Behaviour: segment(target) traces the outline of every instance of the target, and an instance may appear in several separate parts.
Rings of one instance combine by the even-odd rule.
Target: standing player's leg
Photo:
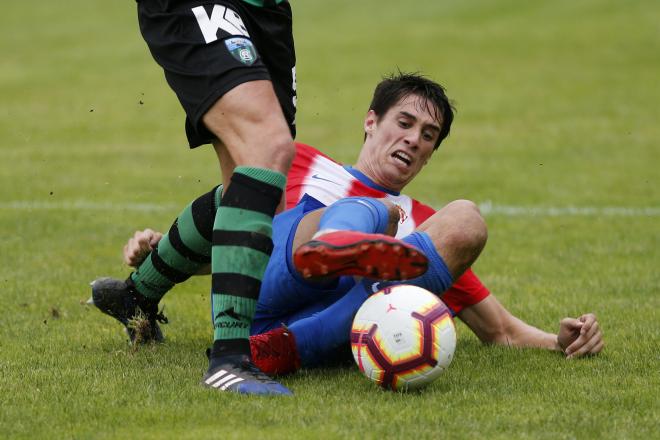
[[[209,367],[203,382],[210,387],[248,393],[284,393],[286,389],[261,377],[250,362],[249,332],[259,296],[262,278],[272,250],[272,219],[281,200],[286,182],[285,176],[294,154],[293,141],[270,81],[253,81],[241,84],[223,95],[203,117],[204,125],[222,141],[213,143],[220,160],[230,155],[233,163],[221,162],[222,175],[231,177],[215,216],[213,235],[212,262],[212,308],[214,324],[214,342],[209,359]],[[218,386],[214,386],[230,374],[243,380],[224,388],[229,381],[224,381]]]
[[[278,394],[289,391],[263,377],[250,362],[248,337],[263,274],[270,252],[270,238],[272,217],[282,197],[286,174],[294,155],[292,136],[295,132],[295,61],[291,9],[287,2],[255,8],[246,1],[221,1],[233,8],[227,11],[228,21],[246,25],[236,27],[244,33],[222,40],[224,28],[216,35],[221,39],[220,50],[230,49],[231,55],[246,65],[227,73],[233,84],[205,113],[199,122],[217,138],[214,144],[222,169],[226,191],[214,221],[212,260],[212,309],[214,324],[214,342],[209,367],[203,383],[214,388],[240,392]],[[268,78],[258,78],[260,65],[267,68]],[[240,383],[236,379],[252,373],[252,377]],[[227,379],[229,370],[236,371],[236,378]],[[246,71],[241,79],[231,72]],[[257,50],[255,59],[251,44]],[[206,6],[206,14],[201,14],[203,22],[208,11]]]
[[[262,274],[270,252],[270,222],[282,196],[286,173],[294,153],[292,140],[295,90],[293,76],[295,63],[289,3],[268,3],[262,7],[239,0],[219,0],[212,4],[201,2],[165,2],[157,0],[142,0],[137,4],[140,29],[155,60],[163,67],[166,78],[186,113],[186,132],[191,148],[213,142],[223,171],[226,192],[220,206],[213,216],[212,259],[216,338],[204,384],[217,389],[244,393],[267,394],[288,394],[289,390],[263,376],[250,362],[247,339]],[[274,91],[271,80],[276,83],[280,102]]]

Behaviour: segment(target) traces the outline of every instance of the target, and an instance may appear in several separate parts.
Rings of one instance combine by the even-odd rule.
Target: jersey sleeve
[[[312,165],[317,157],[323,153],[308,145],[297,142],[295,144],[296,152],[294,159],[287,175],[286,198],[286,209],[290,209],[297,205],[302,198],[304,194],[303,190],[305,181],[309,175]]]
[[[490,293],[488,289],[483,284],[472,270],[468,269],[442,296],[441,298],[446,305],[452,310],[454,314],[458,314],[463,309],[478,303],[487,297]]]
[[[337,176],[333,175],[338,170],[344,171],[342,165],[313,147],[301,143],[295,142],[296,153],[287,176],[286,197],[287,204],[285,208],[289,209],[293,207],[308,193],[326,205],[333,201],[345,196],[342,184],[334,181]],[[321,178],[318,173],[323,174]]]
[[[432,216],[436,211],[431,207],[415,199],[412,199],[412,205],[411,214],[413,218],[414,223],[416,227],[418,226]]]

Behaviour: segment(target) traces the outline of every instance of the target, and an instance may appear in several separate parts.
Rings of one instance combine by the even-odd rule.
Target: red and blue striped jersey
[[[304,195],[308,194],[327,206],[342,198],[356,196],[388,199],[400,208],[400,222],[397,234],[398,239],[413,232],[416,227],[435,213],[434,209],[406,195],[390,191],[377,185],[366,176],[349,166],[342,165],[309,145],[296,142],[296,155],[288,175],[286,192],[287,196],[287,209],[295,206]],[[456,313],[479,302],[489,295],[489,291],[481,282],[471,269],[468,269],[441,298]]]

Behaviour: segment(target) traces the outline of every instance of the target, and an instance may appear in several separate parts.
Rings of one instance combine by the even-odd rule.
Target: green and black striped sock
[[[223,196],[216,214],[213,233],[212,264],[212,311],[214,319],[214,354],[233,353],[249,353],[248,338],[258,299],[262,279],[272,251],[272,220],[281,198],[286,182],[286,177],[282,174],[268,169],[247,167],[237,167],[232,176],[230,185]]]
[[[133,282],[137,291],[146,297],[158,301],[176,284],[183,282],[196,273],[204,266],[211,263],[211,252],[213,224],[218,207],[222,191],[222,184],[209,192],[199,197],[186,207],[174,222],[168,232],[161,240],[157,246],[131,276]]]

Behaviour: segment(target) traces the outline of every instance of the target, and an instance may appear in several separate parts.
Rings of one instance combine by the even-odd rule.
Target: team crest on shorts
[[[225,45],[234,58],[244,64],[250,66],[256,61],[258,56],[255,47],[249,39],[243,38],[230,38],[225,41]]]

